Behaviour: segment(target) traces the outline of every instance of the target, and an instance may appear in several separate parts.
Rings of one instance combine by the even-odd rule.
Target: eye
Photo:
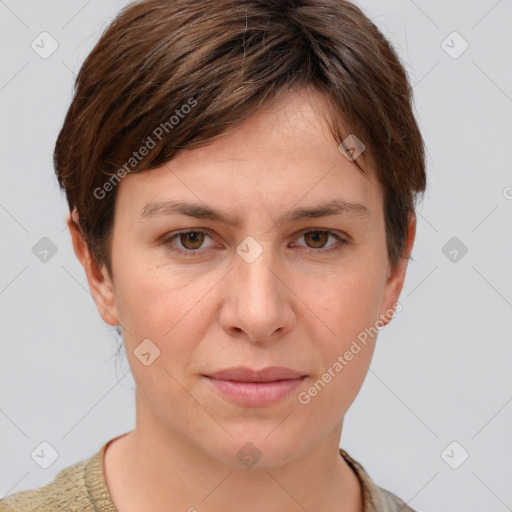
[[[184,231],[176,233],[171,233],[170,235],[163,238],[163,242],[172,252],[188,256],[192,256],[200,252],[201,247],[206,238],[211,238],[206,231],[199,229]],[[174,241],[176,238],[177,242]]]
[[[199,231],[195,232],[191,232],[181,233],[177,235],[180,243],[187,249],[192,250],[196,250],[200,248],[204,240],[207,235],[203,232]]]
[[[333,232],[324,230],[310,230],[305,232],[304,230],[298,240],[302,239],[306,242],[308,250],[307,253],[326,253],[334,251],[341,250],[344,246],[349,244],[350,241]],[[330,237],[334,238],[335,243],[329,245],[325,248]]]

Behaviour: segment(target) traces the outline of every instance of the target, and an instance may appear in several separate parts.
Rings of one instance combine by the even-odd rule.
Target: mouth
[[[285,380],[292,380],[307,376],[304,372],[297,371],[289,368],[278,366],[271,366],[257,371],[247,367],[238,367],[228,368],[205,375],[207,377],[218,380],[255,383],[280,381]]]
[[[265,407],[281,401],[288,396],[307,378],[307,374],[283,367],[271,367],[261,370],[255,370],[245,367],[239,367],[222,370],[207,375],[203,375],[218,393],[235,404],[250,407]]]

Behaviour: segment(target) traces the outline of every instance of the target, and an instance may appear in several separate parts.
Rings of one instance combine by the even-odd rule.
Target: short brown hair
[[[172,159],[178,150],[199,147],[221,136],[283,93],[309,86],[317,87],[332,105],[331,132],[338,145],[352,132],[363,142],[375,163],[375,172],[383,192],[388,258],[394,268],[404,254],[409,214],[415,213],[415,199],[426,187],[424,144],[412,111],[412,90],[405,70],[393,48],[376,26],[352,3],[342,0],[144,0],[127,5],[107,28],[84,62],[76,79],[74,97],[55,145],[54,164],[60,186],[65,190],[70,210],[77,209],[80,228],[95,260],[111,271],[110,250],[117,182],[128,172],[138,172],[158,167]],[[358,162],[354,161],[358,169],[365,174]]]

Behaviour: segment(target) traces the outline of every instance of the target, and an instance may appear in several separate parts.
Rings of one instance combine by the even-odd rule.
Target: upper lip
[[[216,372],[207,374],[207,377],[218,380],[230,380],[242,382],[270,382],[280,380],[287,380],[300,378],[306,376],[304,373],[288,368],[276,366],[271,366],[257,371],[247,367],[236,367],[224,369]]]

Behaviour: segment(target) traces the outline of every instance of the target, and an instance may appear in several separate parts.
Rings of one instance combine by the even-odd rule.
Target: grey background
[[[512,277],[510,269],[512,242],[512,173],[510,164],[512,97],[511,48],[512,0],[455,1],[367,0],[358,3],[395,45],[408,70],[414,87],[417,116],[427,145],[429,187],[419,211],[417,239],[401,299],[403,310],[380,334],[374,359],[361,393],[347,415],[341,443],[378,484],[396,493],[418,511],[512,511],[512,392],[511,363]],[[116,365],[116,334],[101,321],[89,294],[83,271],[74,256],[65,224],[66,204],[53,175],[52,150],[71,98],[74,74],[114,15],[128,2],[119,0],[53,1],[0,0],[0,65],[1,159],[0,217],[1,228],[0,274],[0,497],[50,482],[59,470],[94,454],[105,441],[134,428],[134,383],[124,355]],[[59,453],[51,466],[44,470],[30,456],[45,440]],[[32,48],[45,30],[59,43],[55,52],[44,60]],[[50,239],[57,253],[40,253],[49,244],[40,238]],[[457,470],[449,466],[460,462],[466,450],[470,456]],[[470,44],[462,55],[463,41],[454,31]]]

